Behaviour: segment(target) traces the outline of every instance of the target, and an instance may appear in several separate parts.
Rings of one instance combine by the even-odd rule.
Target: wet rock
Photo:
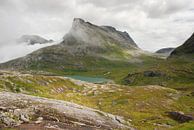
[[[169,116],[170,117],[175,120],[182,123],[187,122],[194,120],[194,117],[190,115],[185,115],[184,113],[180,112],[167,112]]]

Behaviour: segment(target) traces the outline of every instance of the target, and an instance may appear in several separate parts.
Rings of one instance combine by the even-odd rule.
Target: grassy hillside
[[[178,47],[171,53],[171,57],[182,56],[189,55],[193,55],[194,53],[194,32],[191,37],[187,40],[186,40],[184,44]]]
[[[129,72],[129,75],[124,79],[124,83],[128,84],[129,85],[151,85],[149,84],[156,85],[163,85],[161,86],[172,88],[186,90],[194,91],[194,61],[190,60],[192,59],[182,58],[172,58],[167,60],[161,61],[157,61],[157,64],[150,66],[145,69],[145,68],[139,70],[135,72]],[[158,75],[150,75],[145,73],[148,71],[155,73],[158,73]],[[127,83],[127,81],[132,81],[129,83]]]
[[[150,129],[158,128],[162,129],[181,128],[193,128],[192,123],[184,124],[180,124],[168,117],[168,115],[164,112],[171,111],[182,111],[189,114],[193,112],[194,101],[194,97],[191,95],[186,95],[180,91],[159,86],[155,85],[143,86],[131,86],[131,87],[119,85],[110,84],[106,84],[102,85],[98,84],[84,83],[56,76],[49,76],[37,75],[23,74],[12,72],[1,72],[0,79],[0,91],[10,91],[18,93],[25,93],[31,95],[63,100],[72,102],[80,104],[86,106],[94,108],[107,112],[125,117],[135,127],[141,129]]]
[[[35,73],[44,72],[42,71],[47,72],[53,75],[79,75],[84,76],[99,77],[103,77],[114,80],[117,83],[121,84],[123,79],[124,78],[130,73],[148,69],[151,67],[155,67],[158,63],[158,62],[162,62],[165,60],[156,57],[150,56],[142,55],[137,58],[123,59],[122,58],[115,60],[109,60],[104,58],[88,56],[82,57],[77,57],[68,59],[68,58],[62,62],[50,62],[50,60],[46,62],[44,60],[42,61],[35,62],[28,64],[28,68],[22,70],[24,71],[35,72]],[[67,64],[64,62],[68,62],[69,59],[71,63],[75,63],[77,65]],[[57,61],[56,59],[52,59],[52,61]]]

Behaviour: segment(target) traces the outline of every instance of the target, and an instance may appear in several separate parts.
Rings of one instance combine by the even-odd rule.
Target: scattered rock
[[[153,125],[162,127],[171,128],[172,126],[171,125],[160,123],[162,124],[158,123],[153,123]]]
[[[5,107],[0,107],[0,111],[7,111],[7,108]]]
[[[23,113],[20,117],[20,119],[26,123],[28,123],[30,121],[28,116],[27,115],[23,115]]]
[[[191,95],[194,96],[194,92],[191,92]]]
[[[36,119],[38,120],[34,123],[38,124],[42,123],[43,119],[43,117],[40,117]]]
[[[21,109],[15,109],[13,114],[18,117],[21,115]]]
[[[9,117],[8,113],[0,113],[0,121],[6,125],[7,126],[16,126],[18,124],[15,120],[10,117]]]
[[[52,129],[59,129],[59,126],[57,125],[52,125],[48,124],[50,125],[45,126],[45,128]]]
[[[170,117],[175,120],[181,123],[188,122],[194,120],[194,117],[190,115],[185,115],[184,113],[180,112],[167,112],[169,116]]]
[[[141,76],[148,77],[159,77],[166,76],[166,74],[159,71],[155,71],[149,70],[147,71],[140,72],[134,73],[130,73],[122,80],[125,82],[122,82],[126,85],[134,83],[136,78],[139,77],[143,77]],[[164,85],[165,87],[165,84]]]
[[[162,72],[156,71],[144,71],[143,73],[145,77],[160,77],[164,75],[165,74],[160,73]]]

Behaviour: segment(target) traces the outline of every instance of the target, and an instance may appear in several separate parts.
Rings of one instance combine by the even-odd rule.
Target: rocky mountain
[[[110,58],[111,56],[115,58],[118,58],[118,56],[123,54],[129,50],[139,50],[139,49],[136,44],[130,36],[125,32],[118,31],[114,28],[109,26],[98,26],[90,23],[78,18],[75,18],[73,21],[72,27],[68,34],[65,35],[61,44],[64,48],[69,48],[65,50],[70,54],[73,55],[79,55],[77,56],[84,55],[97,56]]]
[[[108,45],[117,46],[124,48],[129,48],[131,49],[138,48],[136,44],[127,32],[122,32],[117,30],[113,27],[109,26],[100,26],[94,25],[79,18],[75,18],[73,21],[73,24],[71,29],[69,33],[68,34],[64,36],[64,40],[63,44],[67,44],[68,41],[69,43],[69,39],[73,39],[77,40],[77,42],[81,44],[81,43],[85,45],[83,46],[88,46],[96,48],[106,48]]]
[[[37,35],[24,35],[20,37],[20,38],[16,41],[20,43],[24,43],[24,42],[28,44],[29,45],[39,44],[43,44],[51,42],[54,42],[52,40],[48,40],[44,38]]]
[[[159,50],[155,52],[155,53],[167,55],[171,55],[169,54],[176,48],[163,48]]]
[[[129,35],[127,32],[123,32],[119,31],[112,27],[108,26],[98,26],[90,23],[76,17],[73,21],[72,27],[69,32],[64,36],[63,40],[60,44],[40,49],[26,56],[6,63],[1,65],[0,64],[1,68],[24,69],[30,69],[45,68],[57,70],[61,70],[69,68],[79,68],[84,69],[89,67],[87,66],[94,67],[96,64],[101,66],[109,64],[111,65],[117,62],[114,61],[139,62],[138,56],[145,53],[140,49],[139,49],[137,45]]]
[[[191,37],[187,40],[186,39],[185,43],[177,48],[172,52],[170,57],[177,56],[181,56],[194,54],[194,32]]]

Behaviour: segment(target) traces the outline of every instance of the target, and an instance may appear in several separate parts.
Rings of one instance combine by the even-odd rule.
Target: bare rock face
[[[72,128],[76,128],[77,127],[82,128],[83,126],[83,130],[87,128],[94,129],[133,129],[127,125],[128,123],[121,117],[113,115],[97,110],[82,106],[76,104],[58,100],[54,100],[25,95],[23,94],[17,94],[5,92],[1,92],[0,95],[0,105],[2,109],[0,109],[0,119],[4,126],[11,127],[20,125],[23,123],[29,123],[40,124],[44,123],[46,128],[46,126],[50,125],[45,122],[48,122],[62,129],[66,128],[67,125]],[[1,124],[0,127],[2,126]]]
[[[72,27],[69,32],[69,33],[64,36],[64,43],[65,45],[69,38],[75,38],[77,42],[79,42],[86,46],[106,48],[108,44],[110,44],[118,46],[123,48],[134,49],[136,48],[137,49],[138,47],[134,41],[132,39],[127,32],[122,32],[117,30],[113,27],[109,26],[98,26],[88,22],[86,22],[82,19],[78,18],[75,18],[73,21]]]
[[[66,48],[65,51],[69,54],[79,56],[84,56],[105,57],[106,54],[113,55],[110,53],[118,53],[119,55],[128,51],[134,51],[140,50],[136,44],[127,32],[122,32],[117,30],[113,27],[107,26],[98,26],[93,24],[89,22],[85,22],[84,20],[79,18],[75,18],[73,21],[72,26],[69,32],[63,37],[63,41],[61,44],[61,48]]]

